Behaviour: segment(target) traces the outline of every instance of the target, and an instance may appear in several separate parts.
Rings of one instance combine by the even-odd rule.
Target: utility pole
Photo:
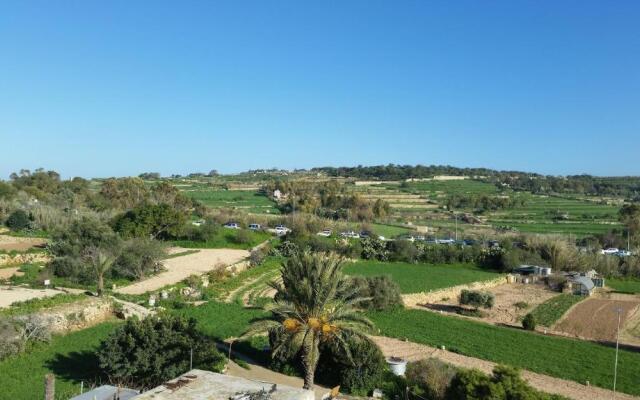
[[[615,310],[618,315],[617,333],[616,336],[616,349],[615,358],[614,371],[613,392],[613,396],[615,397],[616,390],[617,376],[618,359],[619,343],[620,321],[621,323],[621,314],[623,310],[620,308],[616,308],[616,310]]]

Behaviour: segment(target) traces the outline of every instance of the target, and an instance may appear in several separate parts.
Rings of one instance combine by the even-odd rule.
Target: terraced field
[[[555,197],[519,194],[517,195],[526,197],[525,206],[492,213],[489,220],[493,225],[511,226],[523,232],[546,233],[568,233],[578,235],[585,235],[606,232],[620,225],[617,221],[618,207],[616,206],[581,200]]]
[[[489,280],[498,277],[499,274],[481,269],[470,264],[414,264],[398,262],[358,261],[345,266],[344,272],[349,275],[375,276],[382,275],[389,275],[400,287],[402,293],[414,293],[425,292],[473,282]]]
[[[276,208],[276,204],[266,196],[256,191],[242,190],[226,190],[203,186],[189,186],[185,187],[179,186],[178,188],[183,191],[186,195],[199,201],[205,205],[212,208],[226,208],[239,209],[247,212],[261,214],[278,214],[281,212]]]

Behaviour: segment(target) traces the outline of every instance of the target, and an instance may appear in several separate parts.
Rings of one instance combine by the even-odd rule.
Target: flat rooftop
[[[246,393],[258,392],[262,390],[269,392],[275,387],[272,383],[249,380],[244,378],[234,377],[202,370],[194,369],[162,385],[134,397],[132,400],[228,400],[234,396]],[[314,400],[314,392],[282,385],[277,385],[271,395],[271,400]]]

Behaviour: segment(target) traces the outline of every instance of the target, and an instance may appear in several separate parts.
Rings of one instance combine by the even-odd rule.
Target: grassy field
[[[489,220],[493,225],[510,226],[524,232],[541,233],[551,233],[585,235],[606,232],[619,226],[617,219],[618,207],[589,201],[565,198],[520,194],[515,195],[524,197],[526,202],[524,206],[490,213]],[[565,215],[565,219],[555,221],[554,217],[558,215]]]
[[[242,242],[238,239],[238,235],[241,230],[221,228],[219,232],[211,239],[205,242],[185,240],[174,241],[173,245],[186,248],[222,248],[249,249],[273,237],[268,232],[257,232],[245,230],[248,240],[247,242]]]
[[[561,294],[552,298],[551,298],[537,306],[532,312],[538,324],[546,327],[550,327],[564,315],[572,306],[585,299],[585,297],[571,294]]]
[[[202,186],[195,189],[188,189],[183,191],[184,194],[199,201],[205,205],[212,208],[230,208],[241,209],[248,212],[257,213],[280,214],[274,202],[264,195],[254,191],[236,190],[228,190],[212,188]]]
[[[507,364],[556,377],[584,383],[588,380],[591,384],[606,388],[611,388],[613,373],[612,367],[615,355],[615,349],[590,342],[546,336],[521,330],[495,326],[420,310],[403,309],[390,312],[369,312],[369,316],[383,335],[408,340],[433,346],[446,346],[448,350],[494,362]],[[624,392],[640,396],[640,353],[621,350],[619,356],[618,389]]]
[[[618,279],[612,278],[606,280],[606,285],[610,287],[616,291],[624,293],[636,294],[640,294],[640,280],[636,279]]]
[[[27,315],[43,309],[65,304],[73,303],[87,298],[87,296],[83,294],[59,294],[54,296],[41,298],[36,298],[20,302],[11,303],[11,307],[0,309],[0,316],[10,316]]]
[[[493,279],[501,275],[496,273],[484,270],[470,264],[444,264],[440,265],[428,264],[415,264],[396,262],[392,263],[373,261],[359,261],[345,266],[345,273],[351,275],[361,275],[365,276],[388,275],[400,286],[402,293],[416,293],[435,290],[468,283]]]
[[[80,381],[85,381],[85,389],[95,383],[106,382],[106,377],[101,376],[97,366],[97,359],[94,352],[100,342],[110,334],[116,327],[116,323],[106,322],[87,329],[71,333],[65,336],[58,336],[53,338],[50,344],[38,345],[26,353],[0,362],[0,398],[4,399],[21,400],[41,399],[44,391],[44,375],[53,372],[56,376],[56,398],[67,399],[80,393]]]
[[[238,304],[234,303],[226,303],[211,301],[203,305],[174,311],[179,315],[195,318],[198,322],[198,327],[204,333],[216,339],[221,340],[228,338],[240,336],[248,327],[253,319],[262,317],[267,315],[264,310],[245,308]]]
[[[448,195],[455,194],[495,194],[499,191],[495,185],[470,179],[464,179],[466,180],[430,181],[414,182],[405,184],[400,187],[401,191],[410,193],[423,195],[430,198],[435,199],[440,197],[444,194]]]
[[[414,231],[408,228],[397,226],[382,224],[377,224],[375,223],[370,225],[376,235],[383,236],[386,238],[392,238],[404,234],[409,233]]]

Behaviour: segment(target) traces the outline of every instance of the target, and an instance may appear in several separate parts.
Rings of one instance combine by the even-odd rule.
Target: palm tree
[[[112,266],[116,260],[116,256],[114,251],[93,246],[85,250],[85,257],[91,265],[96,276],[97,282],[97,292],[98,296],[102,296],[104,289],[104,276]]]
[[[256,321],[243,336],[248,337],[259,333],[272,332],[278,333],[275,337],[280,338],[273,348],[272,356],[291,351],[294,354],[301,354],[305,372],[304,381],[304,389],[312,389],[315,372],[320,356],[320,342],[331,342],[343,350],[351,358],[346,339],[350,336],[364,337],[365,333],[373,327],[372,323],[359,312],[355,305],[367,299],[356,297],[356,289],[341,273],[343,260],[334,254],[322,254],[305,251],[294,254],[284,263],[281,272],[281,282],[271,282],[270,286],[276,290],[274,302],[265,308],[273,314],[266,319]]]

